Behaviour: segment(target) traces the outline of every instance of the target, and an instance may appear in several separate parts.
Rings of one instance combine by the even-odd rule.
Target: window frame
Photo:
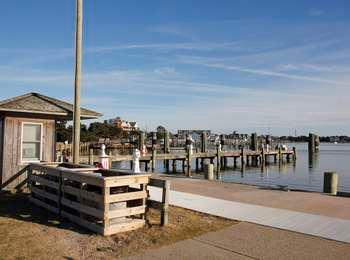
[[[43,157],[43,123],[33,122],[21,122],[21,152],[20,150],[21,158],[21,163],[36,163],[42,161]],[[40,143],[39,160],[27,160],[23,158],[23,143],[25,142],[23,137],[24,131],[24,125],[40,125]]]

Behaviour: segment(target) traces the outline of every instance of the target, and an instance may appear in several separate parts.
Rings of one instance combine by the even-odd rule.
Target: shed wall
[[[2,177],[2,187],[8,189],[18,188],[24,184],[27,177],[25,172],[21,171],[28,165],[21,162],[21,153],[22,131],[22,122],[30,122],[43,124],[42,133],[43,137],[42,142],[42,157],[43,161],[51,162],[54,161],[55,153],[54,149],[55,145],[55,120],[11,117],[5,117],[4,122],[4,131],[3,154]]]
[[[3,117],[0,117],[0,184],[2,184],[2,174],[3,158],[3,125],[4,127],[3,121]]]

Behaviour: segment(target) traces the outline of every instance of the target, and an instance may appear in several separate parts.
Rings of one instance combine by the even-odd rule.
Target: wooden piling
[[[201,152],[203,153],[207,152],[208,142],[208,137],[206,133],[204,132],[202,132],[201,135]]]
[[[94,151],[91,147],[89,150],[89,163],[90,165],[94,165]]]
[[[293,159],[295,162],[297,158],[296,147],[293,147]]]
[[[169,136],[169,132],[166,130],[164,133],[164,145],[163,149],[165,154],[170,153],[170,149]]]
[[[264,148],[262,148],[261,153],[261,158],[260,156],[261,160],[260,158],[261,165],[263,165],[264,166],[266,162],[264,161],[266,160],[265,156],[265,152]]]
[[[177,169],[176,171],[176,160],[173,160],[172,163],[172,169],[173,173],[176,173]]]
[[[187,152],[187,177],[191,177],[191,169],[192,155],[190,150],[188,147]]]
[[[221,166],[221,161],[220,150],[218,146],[217,149],[217,155],[216,153],[217,161],[217,176],[219,176],[219,174]]]
[[[241,167],[243,168],[245,165],[245,156],[244,149],[242,146],[241,151]]]
[[[336,173],[334,172],[325,172],[324,175],[324,193],[327,193],[333,195],[337,195],[338,177]]]
[[[154,172],[156,168],[156,146],[157,138],[157,134],[154,132],[152,136],[152,159],[151,157],[152,161],[152,172]]]
[[[283,162],[283,157],[281,147],[280,145],[278,149],[278,154],[279,162],[283,163],[281,162]]]
[[[208,180],[212,180],[210,181],[214,180],[214,164],[210,164],[206,165],[206,179]]]
[[[142,151],[145,143],[145,132],[141,131],[139,133],[138,148],[141,152]]]
[[[252,151],[256,151],[258,148],[258,142],[257,133],[252,133],[251,136],[250,148]]]

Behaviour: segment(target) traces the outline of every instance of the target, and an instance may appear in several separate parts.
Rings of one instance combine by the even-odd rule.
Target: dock
[[[272,161],[275,163],[288,163],[296,160],[296,152],[294,147],[292,150],[273,150],[267,151],[263,150],[255,151],[242,149],[237,151],[220,151],[198,152],[190,153],[189,151],[172,153],[157,153],[152,151],[151,153],[141,156],[140,161],[144,167],[144,172],[155,171],[156,161],[163,161],[164,163],[166,174],[171,172],[175,173],[178,172],[177,167],[179,161],[181,166],[181,171],[189,177],[191,176],[193,170],[197,172],[203,171],[205,164],[211,163],[216,165],[216,171],[226,170],[229,166],[234,168],[239,167],[243,168],[246,166],[252,166],[256,167],[263,166],[267,163]],[[116,162],[129,162],[131,168],[132,166],[133,159],[132,155],[112,155],[112,153],[109,155],[111,163]],[[90,151],[89,156],[81,156],[81,162],[84,163],[93,164],[98,161],[98,156],[94,155],[94,151]],[[233,166],[228,165],[228,158],[233,158]],[[193,161],[195,161],[195,168],[192,170]]]

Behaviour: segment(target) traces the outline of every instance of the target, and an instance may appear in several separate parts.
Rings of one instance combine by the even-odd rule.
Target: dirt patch
[[[80,259],[89,258],[100,259],[113,258],[137,254],[141,253],[149,249],[156,248],[212,231],[218,230],[232,225],[237,222],[225,219],[184,209],[175,207],[170,207],[169,218],[169,225],[165,227],[159,226],[159,214],[156,210],[151,210],[149,216],[150,222],[150,226],[137,230],[107,237],[94,234],[72,223],[47,212],[35,206],[31,205],[28,201],[27,194],[22,194],[2,193],[0,196],[0,259]]]

